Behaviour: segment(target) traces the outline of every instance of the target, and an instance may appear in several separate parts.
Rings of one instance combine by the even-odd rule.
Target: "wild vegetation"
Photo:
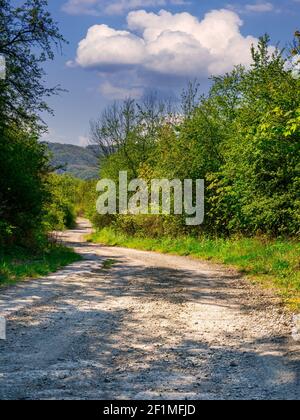
[[[60,266],[77,258],[73,253],[48,240],[48,234],[51,230],[73,225],[75,215],[72,206],[70,195],[66,196],[62,191],[65,186],[72,188],[72,181],[67,178],[58,179],[53,175],[45,145],[39,144],[39,137],[46,127],[40,117],[42,111],[50,111],[45,99],[51,95],[58,92],[60,88],[45,88],[44,83],[43,63],[54,58],[54,50],[60,47],[64,40],[47,9],[47,0],[28,0],[16,7],[11,0],[0,0],[0,54],[6,58],[6,78],[0,80],[0,252],[0,284],[29,275],[44,274]]]
[[[50,162],[52,166],[58,174],[67,174],[71,175],[75,178],[84,179],[82,180],[98,179],[99,175],[99,152],[98,148],[91,145],[84,147],[77,146],[69,144],[47,143],[47,147],[50,153]]]
[[[291,292],[299,296],[300,288],[300,256],[299,251],[300,209],[300,80],[288,66],[290,59],[284,51],[272,50],[269,46],[269,38],[264,36],[257,47],[252,49],[253,64],[249,70],[239,65],[230,73],[214,78],[208,95],[198,96],[197,84],[190,84],[182,97],[181,111],[176,110],[152,97],[143,103],[128,100],[107,110],[98,122],[92,125],[92,138],[108,152],[105,161],[102,165],[101,176],[118,181],[119,171],[126,170],[131,178],[140,177],[147,181],[158,178],[179,179],[204,179],[206,185],[205,210],[205,223],[199,227],[187,227],[182,216],[123,215],[107,216],[93,215],[92,219],[99,232],[92,239],[101,242],[199,256],[233,264],[251,274],[262,276],[277,285],[287,293]]]

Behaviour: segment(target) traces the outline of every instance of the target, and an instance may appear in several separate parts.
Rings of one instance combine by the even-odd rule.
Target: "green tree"
[[[106,158],[101,164],[101,176],[111,178],[117,181],[120,170],[127,170],[130,177],[137,178],[139,168],[148,158],[155,146],[156,141],[162,122],[166,119],[167,105],[160,101],[154,94],[146,97],[142,102],[138,103],[131,99],[126,100],[121,104],[116,103],[112,106],[106,109],[99,119],[91,122],[91,138],[92,142],[98,145],[103,154]]]
[[[45,87],[43,65],[45,61],[54,57],[54,48],[59,46],[64,41],[58,30],[57,26],[48,12],[46,0],[28,0],[21,2],[15,2],[11,0],[0,0],[0,54],[6,58],[6,80],[0,80],[0,246],[4,248],[10,244],[18,244],[31,247],[41,244],[45,239],[44,221],[46,204],[50,199],[47,183],[48,176],[51,170],[49,166],[45,146],[39,144],[38,139],[42,123],[40,117],[42,111],[49,111],[45,99],[58,90]]]
[[[212,208],[211,218],[222,219],[222,214],[227,215],[226,221],[227,229],[232,232],[240,231],[251,234],[259,232],[266,233],[270,235],[287,234],[294,235],[299,233],[299,188],[299,168],[300,160],[298,118],[300,99],[299,81],[294,79],[291,74],[285,70],[285,60],[281,52],[277,51],[273,54],[269,53],[268,38],[262,38],[257,50],[253,49],[253,65],[250,71],[244,73],[240,83],[240,99],[234,120],[231,126],[232,133],[226,145],[225,163],[214,179],[211,200]]]
[[[45,61],[54,59],[54,47],[58,49],[64,40],[50,14],[47,9],[48,0],[27,0],[17,5],[12,0],[0,0],[0,54],[6,58],[6,80],[0,80],[0,123],[8,125],[12,122],[18,125],[37,124],[41,112],[50,110],[44,99],[57,92],[59,88],[46,88],[43,80],[45,75],[42,65]]]
[[[27,133],[10,129],[0,129],[0,166],[1,170],[0,183],[0,246],[8,243],[13,244],[17,243],[28,246],[35,245],[40,237],[41,227],[43,220],[45,203],[49,198],[46,187],[46,179],[49,171],[48,162],[45,156],[44,147],[38,143],[35,135],[29,135]]]
[[[84,184],[84,182],[69,175],[60,175],[53,173],[48,176],[47,181],[49,200],[44,208],[45,212],[44,223],[46,224],[47,230],[63,230],[66,228],[72,228],[76,225],[77,208],[77,204],[80,203],[79,196],[79,192]]]

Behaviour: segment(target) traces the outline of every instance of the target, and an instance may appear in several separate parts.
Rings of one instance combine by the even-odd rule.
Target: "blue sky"
[[[69,91],[49,100],[56,116],[44,116],[49,128],[49,133],[44,137],[48,141],[86,145],[88,136],[90,119],[97,117],[109,102],[131,96],[140,99],[148,90],[155,90],[169,96],[173,92],[178,92],[188,80],[197,78],[205,91],[209,75],[225,73],[238,63],[249,65],[249,46],[265,33],[269,33],[273,44],[287,45],[292,39],[293,32],[300,28],[300,0],[279,0],[275,1],[253,0],[240,1],[202,0],[57,0],[49,2],[49,7],[69,44],[63,47],[63,55],[57,54],[55,61],[46,65],[47,83],[52,86],[59,84]]]

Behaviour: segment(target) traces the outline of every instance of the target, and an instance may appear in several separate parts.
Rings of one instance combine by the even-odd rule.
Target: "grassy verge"
[[[72,250],[62,246],[52,246],[47,251],[38,253],[35,256],[20,248],[8,251],[4,254],[0,252],[0,287],[13,284],[21,280],[43,276],[56,271],[65,266],[81,259],[81,257]]]
[[[236,267],[242,273],[267,287],[273,287],[282,296],[285,301],[293,310],[300,311],[300,243],[295,241],[250,239],[249,238],[213,239],[205,238],[197,239],[189,237],[176,239],[172,238],[153,239],[138,237],[130,237],[117,233],[111,229],[107,228],[90,236],[89,240],[96,243],[100,243],[112,246],[119,246],[143,250],[160,252],[186,256],[190,256]]]

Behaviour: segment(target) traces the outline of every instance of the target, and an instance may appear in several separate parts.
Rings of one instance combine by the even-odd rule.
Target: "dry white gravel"
[[[62,240],[73,246],[85,259],[47,278],[26,282],[0,292],[0,314],[7,318],[7,341],[0,341],[0,399],[219,399],[300,399],[300,363],[299,344],[292,339],[292,315],[285,311],[277,298],[270,293],[253,286],[234,272],[225,268],[183,257],[178,257],[118,248],[103,247],[86,243],[82,238],[90,229],[88,223],[81,220],[79,229],[63,234]],[[115,260],[111,265],[106,260]]]

